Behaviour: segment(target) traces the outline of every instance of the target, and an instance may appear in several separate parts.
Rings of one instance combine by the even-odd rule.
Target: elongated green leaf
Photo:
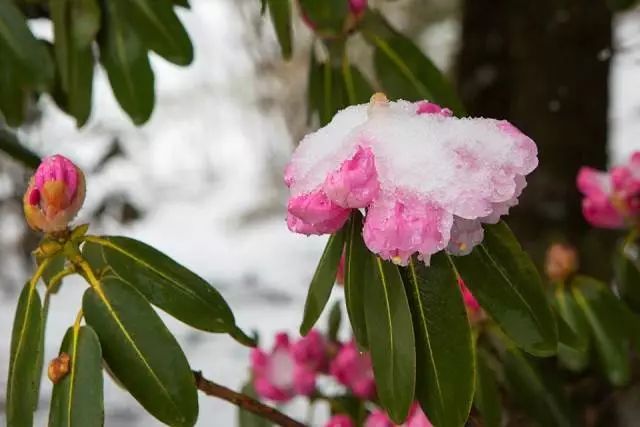
[[[475,361],[473,341],[465,307],[455,273],[448,257],[443,251],[432,257],[429,268],[416,259],[411,259],[407,268],[405,282],[416,335],[417,371],[416,396],[430,419],[435,425],[450,426],[463,426],[467,420],[473,399],[475,371]]]
[[[633,253],[637,253],[639,248],[634,245],[630,245],[626,250],[623,248],[618,248],[614,255],[614,266],[616,283],[622,297],[633,310],[640,311],[640,266]]]
[[[94,62],[92,43],[97,34],[100,27],[101,12],[96,0],[52,0],[51,5],[51,15],[54,26],[55,48],[55,54],[62,90],[64,94],[64,106],[66,111],[76,118],[78,127],[85,124],[89,116],[91,109]]]
[[[99,35],[100,55],[101,62],[106,70],[115,96],[123,110],[127,113],[135,124],[140,125],[148,120],[153,110],[155,100],[154,85],[154,75],[151,69],[146,49],[127,18],[129,8],[124,9],[119,0],[105,2],[104,17],[104,23]]]
[[[0,112],[9,126],[16,127],[22,124],[26,114],[27,106],[27,98],[28,92],[25,88],[26,86],[19,79],[20,71],[16,68],[13,60],[5,49],[0,43]]]
[[[368,338],[378,395],[381,404],[387,411],[391,419],[398,424],[404,422],[414,398],[416,375],[416,351],[413,327],[409,305],[402,280],[397,266],[376,257],[372,262],[376,270],[375,281],[369,285],[364,297]]]
[[[476,364],[477,368],[476,375],[476,382],[474,398],[474,405],[480,413],[483,422],[482,425],[486,427],[500,427],[502,424],[502,408],[499,389],[495,379],[496,375],[489,365],[489,355],[483,350],[478,348],[476,352]]]
[[[352,214],[348,227],[348,233],[345,252],[345,300],[349,317],[355,340],[361,349],[368,348],[367,334],[364,310],[364,298],[365,290],[371,282],[369,279],[375,272],[374,266],[371,262],[372,258],[364,243],[362,235],[363,220],[362,215],[359,211],[354,210]]]
[[[626,384],[630,377],[629,342],[628,331],[625,327],[625,316],[623,304],[610,290],[606,285],[594,279],[582,276],[575,278],[572,284],[572,290],[575,300],[582,311],[590,326],[593,342],[604,370],[610,382],[614,385],[618,386]]]
[[[39,364],[41,348],[40,342],[42,326],[42,306],[40,297],[37,291],[27,283],[23,289],[19,298],[12,330],[10,359],[9,364],[9,375],[7,381],[6,405],[7,427],[14,427],[33,426],[33,414],[37,405],[40,377]]]
[[[88,289],[83,296],[83,309],[87,323],[98,335],[105,360],[116,377],[145,409],[163,423],[174,426],[193,426],[197,418],[198,408],[197,394],[191,369],[178,343],[143,296],[133,288],[116,278],[105,278],[101,283],[100,290]]]
[[[54,71],[53,64],[44,44],[36,39],[29,29],[24,18],[12,1],[6,0],[0,0],[0,49],[13,59],[15,63],[21,70],[21,81],[28,83],[34,88],[41,90],[46,89],[53,79]]]
[[[507,382],[510,387],[511,393],[522,409],[532,418],[538,421],[542,427],[570,427],[576,425],[570,411],[570,406],[560,387],[551,375],[544,375],[543,371],[538,368],[533,360],[515,348],[509,348],[505,354],[504,363],[505,374]]]
[[[14,132],[7,129],[0,129],[0,151],[6,154],[10,157],[23,164],[27,169],[36,169],[40,163],[40,157],[35,153],[21,144]],[[2,70],[2,64],[0,64],[0,70]]]
[[[235,324],[233,313],[220,293],[202,278],[154,248],[136,240],[117,236],[106,236],[102,237],[90,237],[87,244],[95,244],[102,247],[103,259],[113,273],[143,294],[150,302],[181,321],[195,328],[211,332],[227,332],[244,344],[254,345],[253,340],[245,335]]]
[[[171,0],[137,0],[133,1],[119,0],[111,0],[117,1],[129,11],[127,17],[144,45],[169,61],[179,65],[189,65],[193,60],[193,47],[187,32],[175,13]]]
[[[238,427],[268,427],[272,425],[265,419],[248,411],[238,408],[237,413]],[[257,394],[253,386],[251,380],[242,387],[241,392],[245,395],[253,398],[258,399]]]
[[[323,38],[331,39],[333,41],[344,32],[349,13],[349,7],[348,3],[342,0],[325,0],[321,1],[313,0],[299,0],[298,3],[301,10],[307,20],[313,24],[314,28],[314,32]]]
[[[590,330],[587,321],[582,312],[576,303],[571,292],[563,288],[559,287],[555,293],[555,305],[558,313],[562,321],[558,321],[559,333],[559,339],[558,356],[561,362],[568,368],[574,371],[578,371],[584,369],[589,362]],[[570,327],[576,341],[566,343],[567,339],[563,339],[563,328]]]
[[[336,342],[338,341],[338,335],[340,328],[342,319],[341,312],[341,301],[336,301],[331,308],[328,319],[327,336],[331,341]]]
[[[374,47],[374,64],[376,72],[384,90],[390,97],[416,101],[424,98],[451,109],[457,114],[464,114],[464,109],[452,86],[428,57],[424,55],[412,41],[397,32],[378,14],[372,12],[367,14],[363,33],[365,37]]]
[[[53,387],[49,420],[49,427],[66,427],[103,426],[104,420],[102,354],[98,337],[91,327],[83,326],[76,329],[69,328],[63,340],[60,350],[60,354],[65,353],[70,357],[69,373]]]
[[[290,0],[267,0],[268,8],[280,46],[283,58],[290,59],[292,52],[292,36],[291,13],[291,9]]]
[[[316,323],[328,301],[332,289],[335,283],[339,262],[344,249],[345,236],[346,232],[344,226],[340,231],[332,235],[329,239],[310,284],[305,304],[303,319],[300,328],[301,335],[306,335]]]
[[[453,257],[455,265],[466,284],[483,308],[500,326],[505,333],[527,352],[540,356],[547,356],[555,353],[557,348],[557,329],[552,311],[543,292],[541,279],[532,261],[522,249],[506,224],[501,222],[497,224],[485,226],[485,237],[483,242],[475,248],[471,254],[461,257]]]
[[[366,103],[369,101],[374,92],[372,86],[358,69],[350,65],[349,65],[347,57],[345,54],[342,67],[342,75],[345,87],[345,91],[348,104],[352,105]]]

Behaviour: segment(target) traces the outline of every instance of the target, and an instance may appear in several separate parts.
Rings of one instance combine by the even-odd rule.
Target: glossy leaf
[[[310,284],[305,304],[303,319],[300,328],[300,335],[306,335],[316,323],[328,301],[332,289],[335,283],[339,262],[344,249],[345,236],[346,232],[344,226],[340,231],[330,236]]]
[[[13,59],[20,70],[20,80],[39,90],[45,90],[53,80],[54,70],[52,61],[46,48],[45,44],[35,38],[28,27],[24,17],[12,1],[2,0],[0,4],[0,49]]]
[[[193,426],[197,418],[198,408],[197,394],[192,372],[186,358],[176,340],[144,297],[133,288],[116,278],[104,278],[98,290],[91,288],[86,291],[83,298],[83,310],[87,324],[93,328],[99,337],[104,359],[116,377],[145,409],[163,423],[174,426]]]
[[[64,94],[64,106],[68,113],[75,117],[78,127],[85,124],[89,116],[91,109],[94,61],[92,43],[97,34],[100,27],[101,12],[97,0],[53,0],[51,4],[51,15],[54,27],[55,49],[55,54],[61,85],[61,89]]]
[[[561,287],[557,287],[555,294],[555,305],[562,322],[558,322],[559,330],[559,339],[558,356],[562,363],[568,368],[572,370],[577,371],[584,369],[589,363],[590,331],[589,325],[581,310],[578,306],[571,292]],[[562,332],[563,324],[571,328],[573,334],[577,341],[566,343],[562,336]]]
[[[457,269],[468,287],[486,312],[499,324],[502,329],[516,344],[529,353],[539,356],[548,356],[554,354],[557,348],[557,329],[554,316],[543,291],[540,277],[532,261],[522,249],[506,224],[502,222],[494,225],[486,225],[484,241],[480,244],[468,256],[452,257]]]
[[[112,0],[117,2],[128,11],[127,16],[136,33],[140,38],[145,46],[167,60],[178,65],[189,65],[193,60],[193,47],[187,32],[175,13],[173,9],[173,3],[169,0],[138,0],[134,1]]]
[[[237,413],[238,427],[268,427],[272,425],[265,419],[248,411],[238,408]],[[245,395],[255,399],[259,399],[250,380],[241,388],[241,393]]]
[[[87,242],[102,246],[103,257],[110,270],[120,278],[143,294],[149,302],[181,321],[195,328],[211,332],[227,332],[244,344],[253,346],[253,340],[245,335],[235,324],[233,313],[220,293],[202,278],[154,248],[134,239],[118,236],[88,237]]]
[[[502,424],[502,409],[500,393],[495,377],[497,376],[489,364],[489,356],[483,349],[478,349],[476,353],[476,382],[474,398],[474,405],[479,412],[483,421],[482,425],[486,427],[500,427]]]
[[[372,12],[367,14],[363,33],[365,37],[374,47],[374,65],[378,77],[386,94],[392,98],[399,98],[414,101],[425,99],[429,100],[451,109],[458,114],[463,114],[464,110],[460,101],[452,86],[447,79],[425,54],[410,40],[397,32],[378,14]]]
[[[69,427],[102,426],[104,421],[102,355],[99,338],[90,326],[83,326],[78,328],[69,328],[65,336],[60,349],[60,354],[65,353],[70,356],[69,373],[53,387],[49,420],[49,427]]]
[[[298,4],[308,24],[312,25],[315,33],[321,37],[333,41],[337,40],[343,33],[349,16],[349,4],[343,0],[325,0],[321,1],[313,0],[299,0]]]
[[[154,85],[154,75],[150,65],[147,50],[127,18],[129,8],[124,8],[120,1],[110,1],[104,3],[104,25],[99,35],[100,55],[100,60],[106,71],[115,96],[123,110],[127,113],[135,124],[140,125],[148,120],[153,110],[155,100]]]
[[[606,285],[594,279],[582,276],[578,276],[572,283],[572,290],[575,300],[582,311],[590,326],[593,342],[603,368],[607,377],[612,384],[618,386],[626,384],[630,378],[629,341],[628,331],[624,326],[626,322],[624,308],[621,301],[617,299]]]
[[[271,19],[281,48],[282,56],[286,59],[290,59],[292,54],[292,36],[291,13],[291,7],[290,0],[266,0]]]
[[[407,290],[416,335],[417,369],[416,397],[433,423],[444,426],[463,426],[467,420],[473,399],[475,371],[475,358],[473,341],[465,307],[455,273],[447,255],[442,251],[431,257],[430,267],[415,258],[411,259],[407,268],[404,282]]]
[[[8,155],[8,156],[21,163],[28,169],[36,169],[40,163],[40,157],[31,150],[22,145],[14,132],[7,129],[0,128],[0,151]],[[0,59],[0,70],[4,69],[1,63],[1,56]]]
[[[614,255],[614,266],[616,283],[622,297],[634,311],[640,311],[640,267],[634,253],[637,253],[639,248],[635,245],[631,245],[628,249],[618,248]]]
[[[40,378],[41,342],[41,333],[43,326],[41,299],[36,289],[27,283],[20,294],[13,325],[11,340],[11,349],[9,363],[9,373],[7,381],[6,404],[7,427],[14,427],[33,426],[33,415],[37,404]]]
[[[503,360],[506,379],[512,396],[523,410],[532,418],[538,421],[541,426],[550,427],[570,427],[576,425],[570,410],[570,406],[562,392],[559,384],[555,382],[552,375],[545,375],[532,359],[515,348],[508,348]]]
[[[348,58],[345,54],[341,71],[345,88],[346,98],[349,105],[368,103],[374,91],[371,85],[360,71],[353,66],[349,65]]]
[[[393,421],[398,424],[404,422],[414,398],[416,375],[416,351],[411,313],[401,276],[397,266],[376,257],[372,262],[375,268],[375,280],[370,284],[364,297],[368,339],[379,400]]]
[[[331,308],[328,319],[327,337],[334,342],[338,341],[338,334],[340,329],[341,323],[341,301],[336,301]]]
[[[0,43],[0,112],[9,126],[16,127],[20,126],[24,120],[26,114],[28,97],[28,92],[25,88],[25,86],[20,80],[19,75],[20,71],[13,65],[13,60]],[[4,148],[6,142],[14,142],[14,138],[9,138],[8,134],[4,136],[5,141],[1,141],[0,147]],[[21,147],[15,139],[16,144],[15,147],[19,149]]]
[[[348,226],[348,233],[345,251],[345,270],[344,274],[345,280],[345,299],[347,311],[354,337],[360,348],[365,350],[368,346],[367,331],[364,311],[365,307],[364,299],[365,291],[371,283],[372,274],[376,274],[370,253],[366,247],[362,235],[363,219],[362,215],[359,211],[353,210]]]

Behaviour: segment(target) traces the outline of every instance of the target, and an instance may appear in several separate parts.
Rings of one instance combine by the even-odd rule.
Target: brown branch
[[[283,413],[254,399],[249,396],[236,392],[224,386],[215,383],[203,377],[201,372],[193,371],[197,388],[207,395],[216,397],[227,401],[237,406],[242,409],[249,411],[278,425],[284,427],[306,427],[305,425],[289,417]]]

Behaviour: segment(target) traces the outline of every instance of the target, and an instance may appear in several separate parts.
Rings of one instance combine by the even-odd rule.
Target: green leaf
[[[41,341],[41,333],[43,326],[41,299],[36,289],[27,283],[23,289],[19,298],[12,330],[11,345],[9,364],[9,373],[7,381],[6,405],[7,427],[14,427],[33,426],[33,415],[37,404],[40,379]]]
[[[342,75],[345,87],[346,96],[349,104],[351,105],[368,103],[374,91],[371,85],[360,71],[354,67],[349,65],[345,57],[342,68]]]
[[[344,249],[346,226],[339,231],[332,235],[329,239],[310,284],[305,304],[303,319],[300,328],[301,335],[305,336],[316,323],[328,301],[332,289],[335,283],[339,262]]]
[[[104,17],[104,22],[98,38],[100,49],[100,60],[106,70],[115,96],[123,110],[127,113],[135,124],[140,125],[148,120],[153,110],[155,100],[154,85],[154,75],[150,65],[147,50],[143,45],[133,26],[128,22],[127,16],[131,8],[124,8],[118,0],[105,2]]]
[[[376,257],[372,262],[376,270],[375,279],[364,294],[365,312],[369,343],[378,395],[381,404],[395,423],[399,424],[405,421],[414,398],[416,375],[416,350],[412,320],[409,305],[400,273],[397,266]]]
[[[137,0],[133,1],[117,0],[111,0],[117,2],[128,11],[127,16],[132,26],[144,45],[169,61],[178,65],[189,65],[193,60],[193,48],[189,35],[173,10],[173,6],[171,0]]]
[[[425,99],[429,100],[451,109],[458,115],[464,114],[464,109],[453,87],[428,57],[427,58],[412,41],[398,33],[378,14],[371,12],[366,15],[363,31],[365,37],[374,47],[374,66],[378,77],[386,94],[392,98],[399,98],[414,101]]]
[[[327,336],[331,342],[338,342],[338,334],[340,329],[341,323],[341,305],[340,301],[336,301],[333,305],[330,310],[328,321]]]
[[[70,372],[53,387],[49,420],[49,427],[67,427],[102,426],[104,421],[102,354],[98,337],[91,327],[83,326],[78,328],[69,328],[63,340],[60,350],[60,354],[65,353],[70,357]]]
[[[582,276],[577,276],[571,285],[575,300],[582,311],[590,326],[593,342],[603,368],[608,379],[613,385],[620,386],[628,383],[630,376],[629,343],[628,330],[624,327],[626,320],[623,303],[619,301],[606,285],[594,279]]]
[[[474,398],[474,405],[480,413],[483,422],[482,425],[486,427],[500,427],[502,424],[502,407],[499,389],[495,379],[496,375],[489,365],[489,356],[486,351],[477,348],[476,355],[476,382]]]
[[[95,330],[99,338],[105,360],[116,377],[145,409],[163,423],[174,426],[194,426],[198,413],[197,392],[192,372],[185,356],[176,340],[143,296],[133,288],[116,278],[104,278],[99,289],[89,288],[83,296],[83,310],[87,324]]]
[[[325,0],[321,1],[313,0],[299,0],[298,4],[305,17],[314,24],[314,32],[322,38],[334,40],[344,32],[349,14],[349,4],[343,0]]]
[[[179,320],[195,328],[211,332],[227,332],[244,344],[253,344],[253,340],[245,336],[235,324],[233,313],[220,293],[202,278],[154,248],[134,239],[116,236],[104,236],[102,237],[88,237],[86,242],[101,245],[105,262],[118,277],[139,291],[153,304]]]
[[[53,80],[54,68],[44,43],[36,39],[27,26],[25,19],[12,1],[0,0],[0,49],[15,61],[15,65],[20,69],[20,80],[39,90],[45,90]]]
[[[431,257],[430,267],[414,258],[409,261],[404,282],[406,286],[416,335],[417,369],[416,397],[433,423],[444,426],[463,426],[467,420],[473,399],[475,371],[474,345],[465,307],[455,273],[447,255],[442,251]]]
[[[622,247],[618,248],[614,255],[614,267],[616,283],[622,297],[634,311],[640,311],[640,267],[634,253],[637,253],[639,248],[635,245],[630,245],[626,250]]]
[[[100,278],[108,267],[107,260],[106,262],[104,252],[101,245],[91,242],[85,242],[82,247],[81,252],[83,257],[90,265],[92,269]]]
[[[511,393],[521,408],[526,411],[528,415],[539,422],[541,426],[550,427],[568,427],[576,425],[570,411],[570,406],[559,385],[551,375],[547,375],[538,367],[534,361],[515,348],[509,348],[506,352],[503,363],[507,382],[510,387]]]
[[[365,305],[364,300],[365,290],[370,283],[372,278],[376,271],[374,267],[370,253],[366,247],[362,236],[363,222],[362,214],[358,211],[354,210],[351,215],[350,221],[348,225],[348,233],[345,252],[345,301],[349,318],[355,339],[361,349],[368,348],[366,321],[365,320]]]
[[[473,250],[471,254],[461,257],[452,257],[457,269],[468,287],[486,312],[499,324],[502,329],[516,344],[529,353],[539,356],[548,356],[554,354],[557,348],[557,329],[554,316],[543,291],[540,277],[533,263],[520,246],[508,227],[503,221],[495,225],[486,225],[484,241]]]
[[[67,112],[76,118],[77,125],[80,127],[85,124],[89,116],[91,109],[94,62],[92,43],[97,34],[100,27],[101,12],[97,0],[52,0],[51,5],[51,15],[54,26],[55,54],[59,72],[62,92],[64,93],[64,106]]]
[[[40,163],[40,157],[35,153],[21,144],[14,132],[7,129],[0,129],[0,151],[5,153],[10,157],[22,163],[26,167],[30,169],[36,169]],[[3,68],[0,63],[0,73]],[[0,87],[0,94],[2,93]]]
[[[266,419],[254,414],[251,412],[241,409],[238,406],[237,413],[238,427],[267,427],[272,426]],[[241,393],[254,399],[259,400],[259,398],[250,380],[241,388]]]
[[[579,371],[585,368],[589,362],[590,330],[586,319],[577,304],[571,292],[562,287],[558,287],[555,292],[555,305],[559,315],[562,320],[558,322],[559,332],[559,339],[558,356],[561,362],[569,369],[575,371]],[[563,337],[563,329],[567,327],[571,328],[571,332],[575,339],[568,342]]]
[[[281,49],[283,58],[290,59],[292,54],[292,37],[291,14],[291,9],[290,0],[266,0],[268,8],[275,30]]]
[[[0,44],[0,112],[9,126],[16,127],[20,126],[23,122],[25,118],[28,104],[28,91],[20,80],[20,71],[15,66],[12,59]],[[2,141],[0,148],[4,150],[2,146],[9,142],[17,142],[14,137],[6,141]],[[16,148],[21,149],[22,147],[18,144]],[[3,139],[9,135],[0,136]]]

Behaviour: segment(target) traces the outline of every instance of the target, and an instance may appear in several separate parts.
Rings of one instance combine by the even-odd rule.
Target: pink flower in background
[[[320,332],[314,329],[307,334],[307,335],[296,342],[291,348],[294,360],[298,365],[303,366],[311,371],[317,372],[319,371],[323,372],[327,370],[328,366],[328,353],[327,342]]]
[[[582,207],[584,218],[594,226],[606,228],[623,228],[629,223],[636,222],[640,214],[640,152],[634,152],[627,164],[612,168],[609,173],[596,170],[589,167],[581,167],[577,177],[577,187],[584,196]]]
[[[296,362],[288,336],[284,332],[276,335],[274,347],[269,354],[258,348],[253,349],[251,355],[251,364],[254,388],[260,397],[279,402],[285,402],[297,395],[310,395],[315,388],[316,373],[311,369]]]
[[[64,231],[80,209],[85,199],[85,180],[82,171],[78,168],[68,159],[60,155],[54,155],[43,160],[32,177],[23,199],[25,217],[29,226],[35,230],[46,232]]]
[[[359,15],[365,11],[367,7],[368,0],[349,0],[349,4],[350,10],[353,14],[358,15]]]
[[[360,353],[357,348],[355,342],[352,341],[343,345],[335,358],[331,363],[330,368],[330,373],[342,384],[346,386],[358,397],[365,399],[373,398],[375,395],[375,382],[372,367],[371,356],[367,353]]]
[[[409,415],[406,421],[397,427],[432,427],[431,423],[420,407],[418,403],[414,403],[411,407]],[[385,412],[380,409],[377,409],[371,413],[365,422],[364,427],[396,427],[397,425],[392,422]]]
[[[342,414],[338,414],[340,415],[335,415],[331,417],[329,421],[325,425],[325,427],[355,427],[355,424],[349,416]]]
[[[390,102],[382,94],[375,94],[370,104],[351,106],[338,113],[328,125],[305,137],[294,153],[286,171],[285,179],[290,189],[287,224],[292,231],[304,234],[324,234],[336,232],[345,224],[351,209],[366,209],[363,236],[367,247],[385,259],[404,265],[416,252],[427,264],[432,254],[445,249],[456,256],[469,253],[483,238],[482,223],[496,223],[515,204],[526,184],[525,176],[537,167],[537,149],[533,141],[508,122],[489,119],[455,118],[449,110],[429,102],[412,103],[404,101]]]

